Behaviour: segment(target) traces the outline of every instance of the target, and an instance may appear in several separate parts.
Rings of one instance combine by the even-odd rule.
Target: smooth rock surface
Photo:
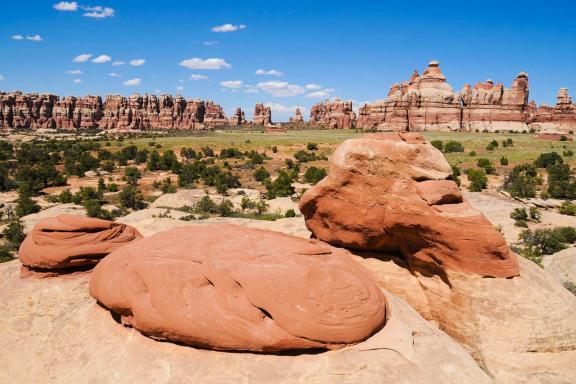
[[[387,315],[386,302],[367,271],[353,262],[347,252],[313,240],[307,240],[273,232],[222,224],[181,227],[160,233],[113,252],[96,267],[91,278],[90,292],[101,304],[122,317],[122,321],[150,336],[212,349],[227,350],[275,351],[295,349],[326,348],[332,349],[364,340],[384,326]]]

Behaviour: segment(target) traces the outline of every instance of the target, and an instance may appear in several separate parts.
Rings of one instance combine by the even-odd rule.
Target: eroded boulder
[[[91,265],[98,263],[107,254],[141,238],[140,234],[134,227],[109,221],[66,214],[41,220],[28,235],[22,243],[18,252],[19,258],[24,265],[28,267],[46,269],[61,269]]]
[[[367,136],[363,138],[346,140],[333,154],[329,175],[305,193],[300,202],[300,209],[305,217],[308,229],[319,239],[335,245],[353,249],[369,251],[398,252],[403,255],[410,269],[442,274],[446,270],[491,277],[513,277],[519,274],[517,256],[510,250],[502,236],[484,216],[464,201],[455,183],[450,178],[452,171],[441,152],[425,141],[421,135],[410,133],[388,133]]]
[[[386,300],[368,272],[350,258],[348,252],[314,240],[308,240],[273,232],[223,224],[177,227],[144,239],[110,254],[95,268],[90,281],[90,293],[102,305],[121,317],[123,323],[130,325],[149,336],[216,350],[278,351],[296,349],[326,348],[331,349],[365,340],[384,326],[387,316]]]

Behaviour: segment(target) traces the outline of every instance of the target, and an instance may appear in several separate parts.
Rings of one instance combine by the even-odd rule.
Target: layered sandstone
[[[25,266],[50,270],[84,266],[96,264],[105,256],[111,252],[120,248],[131,242],[141,238],[140,233],[133,227],[108,221],[72,215],[63,214],[56,217],[44,219],[34,226],[33,230],[28,235],[22,243],[18,252],[19,259]]]
[[[366,270],[353,261],[347,251],[312,240],[308,240],[272,232],[231,225],[217,224],[175,228],[139,241],[113,252],[97,265],[90,280],[90,293],[99,303],[120,316],[123,323],[130,325],[149,336],[217,350],[274,351],[319,348],[333,349],[363,341],[383,327],[387,317],[387,305],[384,297]]]
[[[540,131],[548,133],[554,133],[567,134],[571,132],[576,132],[576,104],[573,103],[567,88],[561,88],[558,92],[556,100],[556,105],[553,107],[543,104],[536,109],[533,126]]]
[[[239,126],[246,125],[247,122],[245,118],[245,114],[239,106],[236,110],[236,111],[232,117],[229,120],[228,124],[232,126]]]
[[[304,193],[300,201],[300,209],[306,220],[306,225],[317,238],[331,244],[357,250],[388,252],[400,252],[411,269],[442,275],[447,270],[476,275],[496,277],[511,277],[519,274],[517,257],[508,247],[503,237],[483,215],[471,207],[463,198],[455,182],[450,180],[451,168],[441,153],[418,134],[389,133],[348,140],[339,146],[331,158],[330,171],[327,177]]]
[[[356,116],[352,106],[352,101],[343,101],[337,98],[333,101],[327,100],[323,103],[317,103],[311,107],[310,118],[310,123],[313,125],[321,126],[332,129],[349,129],[355,126]]]
[[[254,125],[264,126],[272,124],[271,112],[271,108],[262,104],[263,103],[257,103],[254,110],[253,121]]]
[[[304,122],[304,119],[302,114],[300,110],[300,108],[296,108],[294,116],[293,116],[289,118],[289,122],[292,123],[299,124]]]
[[[103,102],[99,96],[74,97],[70,96],[61,98],[51,94],[24,94],[20,92],[0,93],[0,128],[29,129],[35,130],[43,128],[64,129],[98,129],[135,130],[168,129],[201,129],[225,125],[229,123],[221,106],[211,101],[192,99],[185,100],[182,96],[173,96],[165,94],[160,96],[134,94],[128,97],[117,95],[108,95]],[[242,114],[240,124],[246,124]]]
[[[454,92],[440,69],[438,61],[431,61],[421,77],[416,70],[408,81],[391,86],[387,99],[364,105],[360,108],[357,126],[364,129],[375,129],[385,131],[510,131],[527,131],[534,118],[528,99],[529,94],[528,77],[524,72],[519,73],[509,89],[500,84],[495,84],[490,80],[476,84],[473,88],[466,84],[460,92]]]

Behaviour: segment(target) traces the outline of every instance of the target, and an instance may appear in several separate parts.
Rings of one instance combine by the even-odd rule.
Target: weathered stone
[[[310,124],[322,126],[332,129],[349,129],[355,127],[356,115],[354,111],[353,113],[352,101],[342,101],[337,98],[332,102],[327,100],[323,103],[318,103],[312,106],[310,114]]]
[[[363,341],[383,327],[387,317],[387,306],[384,297],[367,272],[350,258],[348,252],[316,241],[233,225],[218,224],[181,227],[157,234],[111,253],[95,269],[90,280],[90,293],[102,305],[121,316],[123,322],[150,336],[217,350],[277,351],[296,349],[325,348],[332,349]]]
[[[304,119],[301,113],[300,108],[296,108],[294,116],[289,118],[289,122],[297,124],[305,122],[304,121]]]
[[[263,103],[257,103],[255,106],[253,121],[254,125],[259,125],[264,126],[272,124],[271,112],[271,108],[262,104]]]

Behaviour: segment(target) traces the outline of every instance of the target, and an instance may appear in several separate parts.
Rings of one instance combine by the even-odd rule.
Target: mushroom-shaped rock
[[[104,256],[142,237],[136,229],[130,226],[109,221],[71,215],[58,215],[60,216],[43,219],[39,222],[21,244],[18,255],[22,263],[28,267],[46,269],[61,269],[91,265],[98,263]]]
[[[148,336],[216,350],[273,351],[324,348],[330,349],[362,341],[383,327],[387,316],[387,306],[384,296],[368,272],[350,258],[348,252],[314,240],[308,240],[278,233],[225,224],[186,226],[159,233],[118,250],[109,255],[96,266],[90,279],[90,293],[100,304],[120,317],[122,321]]]
[[[464,201],[454,181],[449,179],[452,173],[451,168],[441,153],[418,134],[404,133],[388,133],[347,140],[339,146],[332,157],[330,171],[327,177],[304,194],[300,202],[300,209],[305,218],[308,229],[319,239],[332,244],[358,250],[396,252],[402,254],[411,269],[436,273],[448,270],[463,273],[494,277],[513,277],[519,274],[518,258],[507,246],[503,237],[484,216]]]

